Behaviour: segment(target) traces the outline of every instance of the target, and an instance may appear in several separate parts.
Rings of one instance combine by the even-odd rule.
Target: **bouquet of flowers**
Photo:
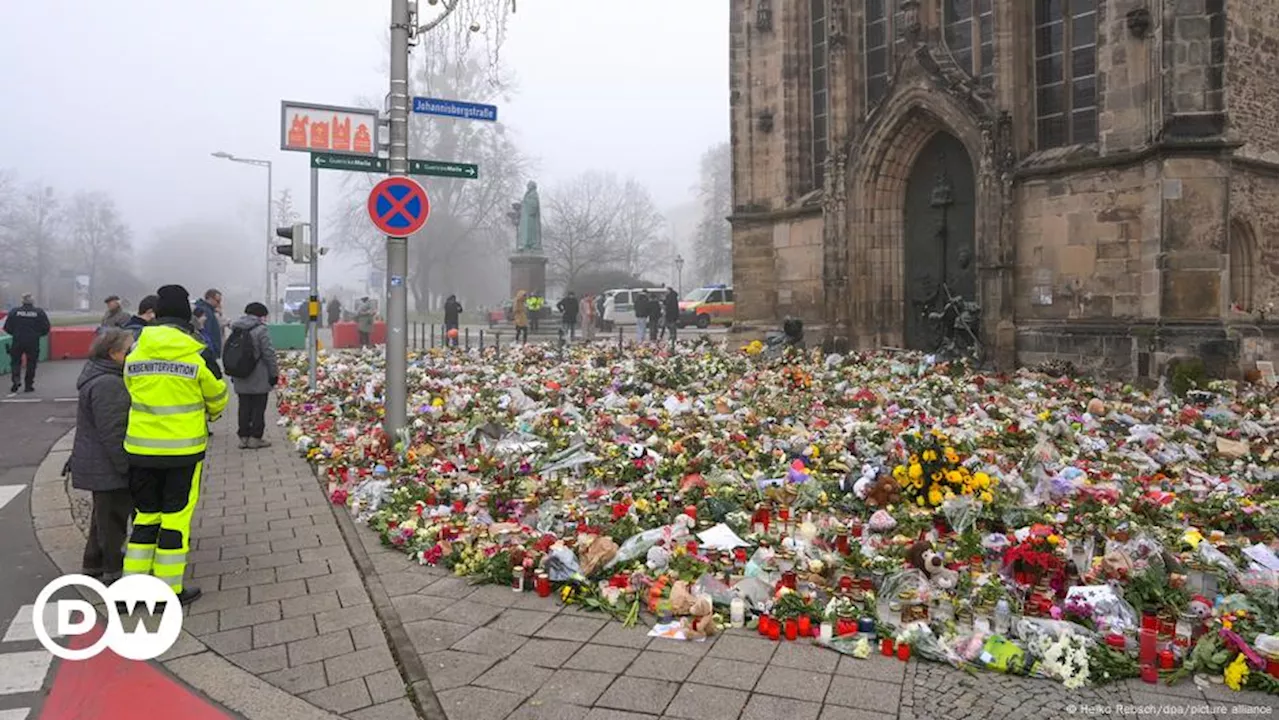
[[[965,459],[941,431],[935,429],[927,433],[915,432],[908,433],[901,438],[907,456],[906,461],[895,466],[892,473],[906,501],[932,508],[938,507],[948,500],[962,495],[974,497],[982,502],[992,502],[994,481],[985,471],[972,472],[964,463]]]

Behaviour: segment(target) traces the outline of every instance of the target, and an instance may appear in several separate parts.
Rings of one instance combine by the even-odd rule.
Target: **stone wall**
[[[1071,319],[1107,319],[1157,316],[1159,309],[1157,257],[1160,243],[1160,196],[1159,165],[1155,160],[1124,168],[1088,170],[1060,177],[1031,179],[1021,182],[1015,192],[1015,228],[1017,269],[1015,275],[1015,314],[1019,322]]]
[[[1237,153],[1247,157],[1277,161],[1277,107],[1278,65],[1277,18],[1280,13],[1277,0],[1227,0],[1227,50],[1226,83],[1230,136],[1245,143]]]
[[[824,297],[822,284],[823,236],[823,219],[821,214],[778,222],[773,228],[773,247],[775,255],[774,277],[777,289],[777,312],[785,316],[801,317],[809,327],[822,322],[824,314]]]
[[[1229,165],[1217,159],[1185,158],[1164,159],[1162,166],[1161,197],[1164,257],[1161,279],[1161,316],[1166,319],[1181,320],[1221,318],[1226,310],[1226,289],[1224,283],[1227,226],[1229,214]]]
[[[1251,310],[1264,310],[1271,305],[1269,316],[1273,320],[1278,312],[1275,308],[1280,287],[1280,241],[1280,208],[1276,172],[1252,168],[1239,168],[1234,172],[1231,182],[1231,216],[1234,230],[1243,234],[1242,239],[1256,254],[1250,268]]]
[[[770,325],[777,316],[775,270],[773,239],[773,224],[766,222],[735,222],[733,232],[732,272],[735,295],[735,325]]]
[[[1225,0],[1178,0],[1164,4],[1164,13],[1160,26],[1163,54],[1164,79],[1163,98],[1164,121],[1162,134],[1166,137],[1219,137],[1225,129],[1225,32],[1226,15]]]

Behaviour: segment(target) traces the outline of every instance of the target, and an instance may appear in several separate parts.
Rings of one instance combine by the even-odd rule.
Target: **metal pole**
[[[308,306],[308,387],[313,393],[316,389],[317,372],[318,321],[319,317],[318,278],[319,247],[318,238],[319,172],[313,167],[311,173],[310,200],[310,265],[309,269],[310,287],[310,296]]]
[[[385,400],[385,432],[392,437],[407,425],[407,364],[405,327],[407,316],[407,296],[405,282],[408,267],[407,238],[386,238],[388,296],[387,319]],[[390,110],[389,114],[390,136],[388,175],[393,176],[407,176],[408,70],[408,48],[410,17],[408,0],[391,0],[390,81]]]
[[[272,273],[271,263],[274,256],[274,235],[272,206],[273,196],[273,168],[271,162],[267,160],[266,165],[268,174],[267,191],[266,224],[266,263],[264,281],[264,295],[271,317],[279,321],[272,292]]]

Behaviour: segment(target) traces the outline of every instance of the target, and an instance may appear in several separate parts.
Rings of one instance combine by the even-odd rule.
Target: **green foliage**
[[[1204,387],[1207,381],[1207,374],[1203,360],[1199,358],[1183,358],[1171,363],[1170,370],[1170,382],[1172,391],[1179,397],[1184,397],[1189,390]]]

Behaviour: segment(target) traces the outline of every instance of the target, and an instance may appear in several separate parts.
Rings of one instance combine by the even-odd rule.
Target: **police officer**
[[[132,352],[126,358],[124,377],[131,400],[124,446],[130,462],[130,487],[135,507],[133,531],[126,547],[123,574],[151,574],[167,583],[185,606],[200,596],[200,589],[183,585],[189,548],[192,516],[197,501],[208,434],[207,423],[218,419],[229,401],[226,383],[214,376],[202,358],[203,344],[191,324],[192,313],[188,292],[180,286],[170,284],[157,290],[156,321],[143,329]]]
[[[18,392],[23,357],[26,363],[24,383],[26,392],[34,392],[34,382],[40,347],[40,339],[50,333],[50,322],[44,310],[34,305],[32,295],[28,293],[22,296],[22,304],[6,315],[3,330],[13,338],[10,351],[12,374],[12,382],[10,392]]]

